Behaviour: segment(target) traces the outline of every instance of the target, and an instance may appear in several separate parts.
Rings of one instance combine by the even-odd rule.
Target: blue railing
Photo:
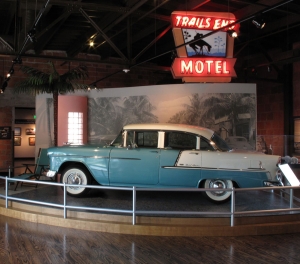
[[[79,185],[75,185],[63,183],[58,183],[51,181],[35,181],[34,184],[58,186],[63,187],[63,204],[45,202],[9,196],[8,193],[10,183],[19,181],[32,184],[32,180],[28,180],[13,178],[8,177],[10,176],[0,176],[0,179],[5,180],[5,195],[0,194],[0,198],[5,199],[5,207],[8,208],[8,201],[16,201],[33,204],[62,208],[64,218],[67,218],[67,210],[80,210],[104,212],[130,214],[132,215],[132,224],[136,225],[136,215],[180,215],[184,216],[188,215],[199,216],[203,215],[210,216],[208,215],[214,216],[219,215],[231,217],[231,226],[235,225],[235,216],[258,214],[266,214],[270,213],[274,214],[295,212],[300,211],[300,207],[294,207],[294,200],[298,200],[294,195],[293,190],[300,189],[300,186],[294,187],[289,186],[281,187],[245,188],[237,188],[223,189],[221,190],[231,192],[231,202],[230,211],[226,212],[214,211],[162,211],[140,210],[136,210],[137,192],[157,191],[162,192],[192,192],[215,191],[217,189],[200,188],[202,189],[188,188],[139,188],[134,186],[132,187],[108,187],[93,185],[84,185],[91,189],[120,190],[123,190],[132,192],[132,209],[128,210],[105,208],[68,205],[67,202],[67,193],[66,191],[68,186],[77,187]],[[236,211],[236,192],[261,191],[264,190],[277,190],[281,193],[284,192],[289,195],[289,208],[245,211]]]

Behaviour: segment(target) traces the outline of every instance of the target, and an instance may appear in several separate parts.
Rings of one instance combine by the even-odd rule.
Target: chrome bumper
[[[264,181],[264,187],[269,187],[280,186],[284,186],[284,184],[282,182],[278,181]]]

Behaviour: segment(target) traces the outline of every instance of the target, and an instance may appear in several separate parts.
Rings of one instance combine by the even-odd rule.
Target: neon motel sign
[[[173,12],[171,16],[174,40],[176,45],[181,47],[177,49],[177,58],[175,58],[171,67],[174,78],[181,78],[185,82],[230,82],[232,77],[236,77],[234,66],[236,60],[233,56],[233,38],[229,37],[226,31],[220,30],[217,35],[213,34],[206,38],[203,38],[204,35],[210,32],[227,26],[235,21],[234,15],[230,13],[214,13],[192,12]],[[232,26],[225,29],[237,29],[237,25]],[[186,43],[192,43],[190,44],[182,45]]]

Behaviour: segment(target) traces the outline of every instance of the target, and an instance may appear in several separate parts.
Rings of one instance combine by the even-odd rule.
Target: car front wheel
[[[209,189],[217,189],[213,191],[205,191],[205,194],[209,199],[214,201],[215,202],[223,202],[227,201],[230,197],[231,196],[231,192],[229,191],[225,191],[222,189],[229,189],[233,187],[233,184],[231,180],[213,179],[207,179],[206,181],[205,179],[204,186],[202,187]]]
[[[86,169],[79,166],[75,166],[77,167],[69,167],[64,170],[61,175],[61,183],[71,184],[78,185],[78,186],[68,186],[66,187],[68,195],[72,196],[77,197],[83,196],[88,193],[89,189],[84,187],[78,187],[84,185],[90,185],[91,183],[91,178],[90,174]]]

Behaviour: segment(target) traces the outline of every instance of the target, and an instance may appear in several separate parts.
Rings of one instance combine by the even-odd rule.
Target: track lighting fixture
[[[12,74],[13,76],[14,70],[12,67],[7,74],[6,77],[8,80],[11,76]]]
[[[2,88],[0,89],[0,93],[4,93],[5,90],[8,84],[9,83],[5,80],[2,85]]]
[[[264,22],[263,18],[254,18],[252,21],[253,24],[259,29],[265,28],[264,27],[266,23]]]
[[[22,59],[19,57],[16,58],[12,61],[14,65],[15,64],[22,64]]]
[[[13,66],[12,66],[8,73],[7,73],[1,88],[0,91],[1,94],[4,93],[5,90],[8,85],[8,81],[9,81],[14,72],[14,70]]]
[[[46,9],[50,1],[51,0],[46,0],[46,3],[36,18],[34,24],[33,28],[27,33],[27,37],[24,42],[23,45],[16,58],[12,60],[12,65],[9,72],[8,72],[0,90],[0,93],[4,93],[5,90],[8,85],[8,81],[10,80],[11,76],[14,72],[14,68],[13,68],[15,64],[22,64],[22,61],[21,56],[25,48],[28,41],[29,40],[32,42],[36,42],[36,26],[38,23],[42,15]],[[1,37],[0,39],[3,44],[3,40]]]
[[[129,68],[125,68],[124,67],[123,72],[127,73],[131,70]]]
[[[231,37],[236,38],[238,36],[236,31],[234,30],[228,29],[230,30],[227,30],[228,35]]]

